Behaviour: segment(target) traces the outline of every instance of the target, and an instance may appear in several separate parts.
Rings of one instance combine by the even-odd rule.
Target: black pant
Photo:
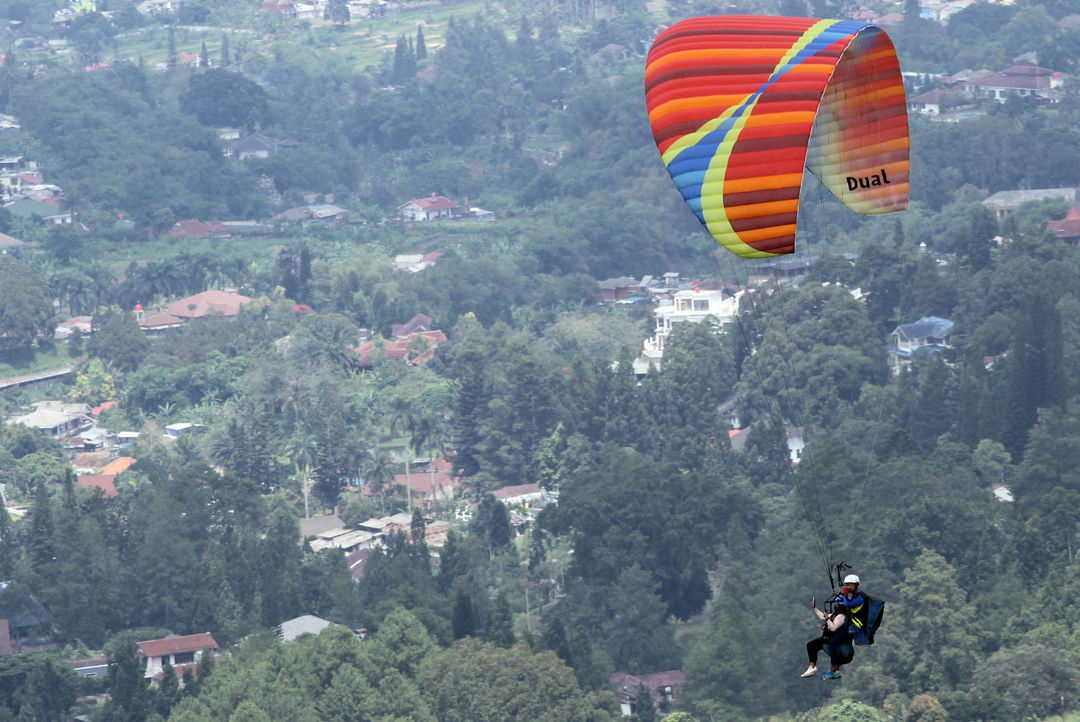
[[[838,667],[850,663],[853,657],[853,650],[850,637],[846,635],[839,637],[835,636],[828,638],[824,636],[809,641],[806,646],[809,660],[811,664],[816,666],[818,655],[822,649],[826,649],[832,664]]]
[[[827,642],[826,637],[819,637],[809,641],[806,645],[809,660],[810,664],[816,666],[818,656],[826,644]]]

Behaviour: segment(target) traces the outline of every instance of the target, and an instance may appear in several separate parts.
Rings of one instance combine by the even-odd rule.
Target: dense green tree
[[[1031,430],[1018,477],[1014,484],[1023,504],[1041,505],[1043,498],[1054,488],[1060,486],[1073,491],[1080,491],[1080,479],[1077,475],[1076,459],[1079,451],[1075,442],[1077,437],[1074,431],[1080,421],[1076,406],[1071,404],[1066,412],[1058,408],[1048,408],[1039,412],[1038,422]]]
[[[818,718],[822,722],[881,722],[883,716],[879,711],[868,705],[851,700],[844,700],[838,704],[827,707],[823,710]]]
[[[112,367],[122,371],[136,371],[149,349],[149,343],[138,324],[133,313],[122,310],[119,306],[100,307],[94,315],[93,332],[87,350],[92,358],[100,359]]]
[[[106,646],[105,653],[109,663],[107,682],[109,698],[106,704],[106,713],[110,718],[124,722],[144,720],[150,712],[151,698],[150,690],[146,686],[143,671],[143,666],[136,655],[135,646],[136,640],[129,632],[113,638]]]
[[[905,570],[904,582],[890,616],[894,621],[881,640],[888,645],[886,664],[894,669],[903,686],[921,691],[946,690],[970,682],[978,657],[978,633],[974,608],[964,591],[957,583],[955,570],[940,554],[928,550],[920,554],[911,568]]]
[[[509,340],[503,350],[501,361],[492,383],[492,403],[487,404],[489,417],[485,425],[486,435],[482,468],[500,481],[522,483],[536,481],[535,457],[541,442],[555,427],[557,420],[555,400],[559,382],[552,364],[537,355],[524,338]]]
[[[36,719],[61,719],[66,716],[76,699],[78,686],[77,679],[69,664],[54,652],[25,652],[17,655],[6,655],[0,665],[0,707],[9,719],[16,719],[16,711],[20,714],[19,718]]]
[[[1079,691],[1075,664],[1060,650],[1027,645],[998,651],[978,666],[973,683],[973,693],[987,703],[985,720],[1008,720],[1029,715],[1048,717],[1058,714],[1064,709],[1065,700],[1075,700]],[[1019,676],[1009,672],[1023,668],[1029,673]]]
[[[570,533],[574,546],[573,569],[575,574],[588,581],[596,594],[608,598],[621,573],[636,564],[660,582],[660,593],[669,613],[684,619],[700,611],[710,594],[704,564],[697,561],[713,552],[713,542],[727,525],[753,519],[757,510],[742,486],[723,477],[719,468],[710,468],[702,473],[686,474],[673,465],[656,465],[630,450],[606,448],[596,469],[562,485],[559,507],[547,518],[548,528],[557,533]],[[664,500],[654,504],[648,500]]]
[[[204,125],[245,127],[251,130],[269,120],[269,101],[265,90],[257,83],[240,74],[221,68],[216,68],[203,73],[192,75],[179,99],[182,111],[194,116]]]
[[[51,334],[54,325],[55,315],[47,288],[40,276],[26,264],[8,255],[0,256],[0,348],[5,350],[30,348],[41,334]]]
[[[602,631],[608,654],[617,669],[637,673],[679,668],[679,657],[674,638],[674,630],[664,623],[668,611],[659,594],[659,586],[649,573],[635,565],[621,572],[606,604],[608,620]]]
[[[327,6],[327,18],[338,25],[343,25],[349,22],[350,18],[350,11],[346,0],[330,0]]]
[[[463,319],[455,330],[456,342],[450,351],[451,359],[450,375],[456,386],[452,407],[453,445],[456,452],[453,459],[454,471],[465,476],[472,476],[481,470],[483,428],[490,391],[490,382],[483,361],[485,353],[480,341],[483,330],[474,319]]]
[[[300,557],[296,542],[299,537],[299,531],[296,519],[286,509],[278,507],[271,514],[269,528],[261,545],[262,549],[260,554],[263,564],[259,590],[262,600],[262,613],[263,623],[268,626],[275,625],[296,615],[300,610]]]
[[[207,24],[211,16],[211,9],[199,3],[186,3],[177,9],[177,22],[183,25],[202,25]]]
[[[476,635],[478,624],[472,599],[467,590],[459,589],[455,595],[452,620],[452,628],[454,639],[460,639]]]
[[[450,648],[428,658],[418,676],[422,690],[432,702],[433,712],[438,719],[454,722],[479,719],[498,720],[528,719],[555,722],[614,719],[616,714],[611,694],[587,696],[581,692],[571,671],[552,652],[534,653],[521,643],[505,650],[473,639],[464,639],[457,642]]]
[[[1024,303],[1019,323],[1015,326],[1012,348],[1007,364],[1008,374],[1007,402],[1009,413],[1007,417],[1004,442],[1015,458],[1022,455],[1029,429],[1036,423],[1039,407],[1060,406],[1064,400],[1063,355],[1060,318],[1054,306],[1047,307],[1034,298]]]
[[[167,718],[173,706],[179,701],[180,695],[179,681],[174,668],[166,659],[162,666],[162,678],[157,688],[154,703],[154,710],[164,718]]]
[[[652,409],[652,415],[662,430],[678,429],[678,433],[666,434],[659,457],[691,465],[695,459],[702,458],[706,444],[721,431],[721,422],[717,409],[726,398],[735,381],[735,364],[729,348],[707,321],[700,324],[679,324],[672,333],[665,347],[663,372],[658,378],[660,388],[653,397],[660,407]]]

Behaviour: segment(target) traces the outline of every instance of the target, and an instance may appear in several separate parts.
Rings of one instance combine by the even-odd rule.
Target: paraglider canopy
[[[885,32],[876,26],[858,21],[737,15],[685,19],[661,33],[650,48],[645,75],[646,99],[653,135],[673,181],[706,229],[729,250],[745,257],[765,257],[794,252],[797,219],[804,167],[812,171],[839,200],[864,215],[905,210],[908,201],[909,143],[905,96],[895,49]]]

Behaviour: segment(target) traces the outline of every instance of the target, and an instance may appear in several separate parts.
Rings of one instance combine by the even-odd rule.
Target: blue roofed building
[[[953,321],[933,316],[924,317],[913,323],[900,325],[891,334],[894,344],[890,351],[890,364],[893,375],[897,375],[903,367],[911,363],[913,358],[939,353],[946,349],[952,348],[950,341],[954,325]]]

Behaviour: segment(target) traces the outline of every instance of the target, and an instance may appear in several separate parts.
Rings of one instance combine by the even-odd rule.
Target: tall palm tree
[[[318,442],[315,436],[305,431],[296,431],[288,440],[286,450],[289,457],[293,462],[296,474],[301,481],[304,504],[305,519],[310,519],[309,500],[309,490],[311,470],[318,456]]]
[[[411,478],[410,467],[412,442],[419,419],[413,410],[410,400],[402,396],[398,396],[393,399],[391,406],[390,431],[395,436],[399,427],[408,436],[405,447],[405,460],[407,503],[408,508],[411,513]]]
[[[380,495],[382,511],[385,515],[385,490],[393,481],[392,460],[385,450],[376,447],[371,449],[365,459],[361,470],[367,483],[370,483],[372,491]]]
[[[436,461],[445,451],[445,445],[447,441],[447,431],[444,418],[431,415],[423,415],[415,425],[411,439],[412,450],[418,456],[426,448],[429,458],[429,472],[431,476],[431,489],[432,497],[436,497],[435,481]]]
[[[367,439],[355,429],[350,429],[342,439],[340,448],[342,465],[342,470],[349,481],[356,479],[361,475],[365,458],[369,452],[369,444]]]

